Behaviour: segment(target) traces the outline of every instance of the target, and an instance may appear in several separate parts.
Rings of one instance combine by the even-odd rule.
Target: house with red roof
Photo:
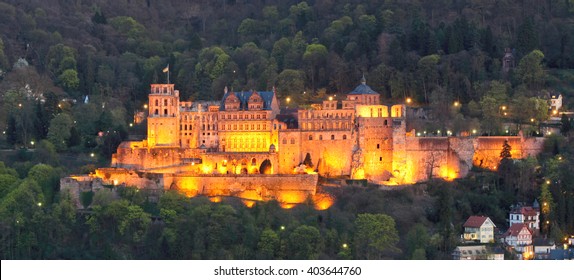
[[[504,243],[509,247],[515,251],[521,254],[521,258],[525,259],[529,259],[533,257],[533,235],[532,230],[530,230],[527,224],[523,223],[516,223],[511,226],[503,236]]]
[[[463,227],[464,227],[463,240],[467,242],[489,243],[494,242],[494,228],[496,227],[489,217],[481,216],[470,216],[464,224]]]
[[[539,234],[540,228],[540,218],[539,220],[540,210],[537,202],[535,200],[535,204],[532,206],[523,206],[519,205],[511,208],[509,216],[509,226],[511,227],[515,224],[522,223],[526,224],[535,236]]]

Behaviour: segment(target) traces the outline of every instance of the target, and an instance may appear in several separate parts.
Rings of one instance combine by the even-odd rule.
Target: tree
[[[546,81],[546,76],[542,62],[544,58],[544,54],[539,50],[534,50],[528,54],[521,59],[515,72],[518,81],[519,81],[526,85],[529,89],[534,90],[540,90]]]
[[[261,234],[260,239],[257,245],[257,251],[259,255],[259,258],[264,259],[275,259],[278,253],[280,246],[280,240],[278,235],[273,230],[269,229],[265,229]]]
[[[77,89],[79,85],[80,82],[77,71],[72,69],[67,69],[62,72],[62,74],[58,76],[59,82],[67,91],[73,91]]]
[[[55,146],[58,151],[62,151],[66,149],[66,144],[71,135],[70,129],[73,125],[73,119],[69,114],[65,113],[61,113],[52,119],[48,132],[48,140]]]
[[[327,49],[324,45],[320,44],[311,44],[307,46],[307,47],[303,55],[303,61],[307,63],[309,72],[308,74],[311,79],[311,86],[314,92],[316,89],[316,82],[319,78],[319,73],[321,66],[324,66],[328,53]]]
[[[277,90],[279,95],[284,96],[290,95],[299,96],[305,89],[305,76],[303,72],[298,70],[288,69],[284,69],[277,77]]]
[[[398,231],[395,226],[395,222],[393,218],[384,214],[372,214],[366,213],[364,214],[359,214],[355,222],[355,232],[354,241],[356,257],[360,259],[380,259],[384,257],[389,257],[393,254],[401,251],[396,246],[399,241]]]
[[[436,70],[437,65],[440,60],[440,56],[435,54],[429,55],[421,58],[418,62],[418,70],[422,78],[423,90],[424,94],[425,102],[429,102],[428,93],[438,76],[437,69]]]
[[[298,260],[317,259],[319,252],[319,247],[321,240],[321,235],[318,229],[314,227],[305,225],[301,225],[294,230],[289,236],[288,247],[290,253],[289,254],[290,258]]]
[[[500,154],[500,156],[501,160],[510,159],[511,157],[511,149],[512,149],[508,142],[508,140],[505,140],[503,144],[502,150]]]

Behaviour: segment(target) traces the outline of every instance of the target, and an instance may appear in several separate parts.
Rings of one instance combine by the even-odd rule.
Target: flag
[[[164,73],[169,72],[169,63],[163,70]]]

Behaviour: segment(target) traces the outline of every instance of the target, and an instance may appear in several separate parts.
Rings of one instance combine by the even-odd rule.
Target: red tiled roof
[[[536,216],[537,212],[537,210],[532,207],[528,206],[523,206],[525,207],[516,208],[510,212],[512,213],[510,214],[521,214],[525,216]]]
[[[478,228],[480,228],[488,218],[489,217],[481,216],[470,216],[464,224],[463,227]]]
[[[505,234],[504,236],[516,236],[521,232],[523,228],[526,228],[532,235],[532,232],[525,223],[516,223],[511,226]]]

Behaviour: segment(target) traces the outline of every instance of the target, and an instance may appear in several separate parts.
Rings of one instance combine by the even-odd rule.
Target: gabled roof
[[[536,216],[537,214],[537,210],[532,207],[528,206],[524,206],[522,207],[516,208],[511,211],[511,214],[521,214],[525,216]]]
[[[379,94],[373,90],[366,84],[366,80],[364,76],[363,77],[361,81],[361,84],[357,86],[354,90],[347,94]]]
[[[531,235],[532,233],[532,232],[528,227],[526,224],[522,223],[515,223],[517,224],[513,224],[504,235],[505,237],[508,236],[518,236],[524,227]]]
[[[463,227],[475,228],[479,228],[488,220],[490,220],[489,217],[481,216],[470,216],[464,224]],[[495,228],[496,227],[492,221],[491,222]]]
[[[225,93],[222,99],[220,106],[220,110],[223,111],[225,110],[225,101],[230,94],[234,93],[237,98],[238,98],[240,102],[240,106],[239,110],[248,110],[248,103],[249,99],[253,93],[257,92],[255,91],[243,91],[241,92],[229,92]],[[274,91],[257,91],[258,95],[259,94],[263,100],[263,106],[262,110],[272,110],[271,106],[274,94]]]

